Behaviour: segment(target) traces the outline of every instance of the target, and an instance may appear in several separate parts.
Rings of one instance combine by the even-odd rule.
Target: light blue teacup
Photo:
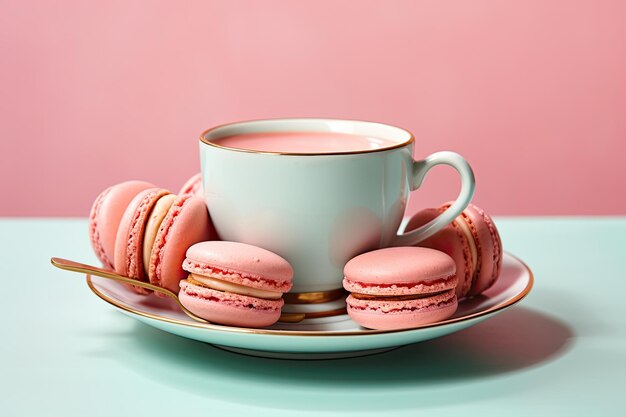
[[[380,123],[360,121],[325,119],[275,119],[232,123],[207,130],[200,136],[200,155],[205,196],[212,220],[221,239],[242,242],[262,247],[281,255],[290,262],[294,270],[293,293],[328,292],[342,287],[344,265],[355,255],[378,248],[413,245],[435,233],[456,218],[469,203],[475,188],[473,172],[467,162],[457,153],[445,151],[435,153],[422,160],[413,160],[414,137],[409,131]],[[379,149],[364,149],[336,154],[326,153],[305,154],[268,152],[223,147],[212,141],[226,136],[259,132],[332,132],[362,135],[393,141],[393,145]],[[429,170],[440,163],[454,167],[461,177],[461,191],[456,201],[433,221],[404,235],[398,233],[409,194],[418,188]]]

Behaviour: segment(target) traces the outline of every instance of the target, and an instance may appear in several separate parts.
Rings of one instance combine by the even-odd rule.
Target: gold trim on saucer
[[[284,293],[283,298],[286,304],[315,304],[324,303],[336,300],[342,297],[347,297],[349,293],[342,288],[327,291],[292,293]]]
[[[412,133],[406,129],[382,123],[363,120],[337,119],[328,118],[287,118],[265,119],[248,120],[223,124],[215,126],[204,131],[200,136],[199,140],[203,143],[216,148],[233,151],[248,153],[290,156],[317,156],[340,155],[349,155],[380,152],[401,148],[414,143],[415,139]],[[272,121],[295,121],[297,120],[307,120],[312,121],[314,120],[336,122],[349,122],[364,123],[395,128],[409,135],[408,139],[391,146],[373,149],[366,149],[353,151],[333,152],[305,153],[293,152],[280,152],[264,151],[236,148],[219,145],[205,137],[215,130],[239,124],[246,123]],[[345,132],[347,135],[351,133]],[[344,133],[344,132],[335,132],[338,133]],[[304,131],[310,131],[305,129]]]
[[[297,336],[320,337],[364,336],[371,335],[404,332],[440,326],[472,320],[494,313],[517,303],[528,295],[534,284],[534,276],[530,268],[520,259],[507,252],[507,254],[519,262],[527,271],[529,275],[529,279],[525,288],[518,294],[514,297],[506,301],[496,305],[486,310],[465,316],[419,326],[413,329],[391,330],[369,330],[330,332],[324,331],[300,331],[265,329],[242,328],[238,327],[227,326],[168,318],[135,309],[109,297],[98,290],[93,283],[89,274],[86,277],[87,284],[93,293],[106,302],[122,310],[147,318],[173,324],[210,330],[235,333],[258,334],[277,336]]]

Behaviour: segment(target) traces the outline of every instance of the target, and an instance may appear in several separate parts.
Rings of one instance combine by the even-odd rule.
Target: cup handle
[[[450,223],[467,207],[475,191],[475,181],[473,172],[470,166],[462,156],[454,152],[446,151],[440,151],[432,154],[423,160],[413,161],[411,185],[411,191],[416,190],[422,183],[424,178],[429,170],[437,165],[443,164],[452,166],[459,174],[461,178],[461,189],[459,195],[454,203],[447,209],[433,220],[414,230],[403,234],[398,234],[392,242],[392,246],[412,246],[431,236]]]

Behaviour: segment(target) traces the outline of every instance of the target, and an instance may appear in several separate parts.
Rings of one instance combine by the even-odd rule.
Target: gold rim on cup
[[[206,130],[201,134],[199,139],[201,142],[210,146],[226,150],[249,153],[290,156],[311,156],[334,155],[347,155],[371,153],[386,151],[401,148],[414,143],[415,139],[412,133],[405,129],[391,125],[377,122],[362,120],[339,119],[327,118],[278,118],[276,119],[261,119],[240,121],[218,125]],[[289,152],[275,152],[236,148],[224,146],[214,143],[206,137],[216,130],[240,124],[262,122],[297,121],[299,120],[305,121],[336,122],[361,123],[394,128],[408,135],[408,139],[395,145],[381,148],[338,152],[309,153]],[[343,133],[350,134],[349,132],[334,132],[337,133]],[[304,130],[307,131],[316,132],[313,130]]]

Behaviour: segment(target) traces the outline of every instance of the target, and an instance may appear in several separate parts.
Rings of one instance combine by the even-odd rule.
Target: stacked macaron
[[[200,241],[218,238],[211,221],[204,200],[191,194],[175,195],[166,190],[145,182],[135,181],[128,181],[111,187],[98,196],[92,208],[90,216],[90,237],[94,250],[104,266],[114,269],[117,273],[140,281],[149,282],[177,293],[179,281],[187,275],[181,268],[187,248]],[[133,286],[136,292],[146,294],[146,290]]]
[[[293,270],[289,263],[277,254],[261,248],[243,243],[220,241],[209,241],[195,244],[188,249],[182,268],[189,273],[187,279],[180,281],[179,299],[184,306],[197,315],[212,322],[229,325],[249,327],[263,327],[271,325],[279,319],[283,303],[282,294],[290,290],[292,284]]]
[[[361,326],[372,329],[391,330],[412,328],[446,319],[456,311],[457,301],[455,290],[457,283],[455,263],[449,256],[442,252],[433,249],[414,247],[396,247],[377,250],[359,255],[348,262],[344,269],[343,287],[352,294],[346,299],[348,315]]]
[[[458,284],[456,291],[458,298],[474,296],[478,295],[492,286],[496,281],[500,273],[502,265],[502,243],[497,229],[492,219],[486,212],[471,203],[453,222],[429,238],[421,242],[419,246],[440,250],[454,259],[458,277]],[[449,202],[436,209],[432,208],[423,210],[414,215],[407,225],[407,230],[415,229],[433,219],[449,207]]]

